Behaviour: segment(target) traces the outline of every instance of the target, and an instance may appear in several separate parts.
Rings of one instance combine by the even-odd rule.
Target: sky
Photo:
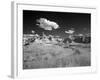
[[[30,34],[33,29],[37,34],[41,35],[43,32],[47,35],[50,35],[48,34],[62,37],[66,37],[67,34],[65,33],[66,29],[67,31],[73,28],[75,31],[74,35],[75,34],[86,34],[92,32],[90,31],[91,29],[91,14],[87,13],[82,13],[66,12],[59,12],[43,11],[39,11],[27,10],[23,10],[23,34]],[[50,30],[45,30],[42,28],[41,28],[37,25],[35,24],[37,24],[36,20],[41,18],[46,18],[48,20],[56,22],[59,26],[61,28]]]

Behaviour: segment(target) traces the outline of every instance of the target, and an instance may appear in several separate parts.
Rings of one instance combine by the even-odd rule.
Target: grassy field
[[[31,43],[30,45],[24,46],[23,47],[23,69],[31,69],[46,68],[50,68],[65,67],[73,67],[90,66],[91,64],[90,44],[76,44],[76,45],[74,44],[72,45],[68,48],[61,46],[49,44],[45,44]]]

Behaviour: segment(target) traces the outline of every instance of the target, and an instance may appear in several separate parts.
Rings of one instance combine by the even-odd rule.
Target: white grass
[[[34,42],[34,43],[29,44],[31,45],[25,46],[23,48],[23,52],[24,56],[23,63],[23,68],[25,69],[29,69],[44,68],[50,68],[65,67],[74,67],[85,66],[89,66],[91,65],[90,56],[91,58],[90,51],[90,44],[80,44],[74,45],[74,44],[72,45],[68,48],[64,48],[61,46],[50,44],[39,44]]]

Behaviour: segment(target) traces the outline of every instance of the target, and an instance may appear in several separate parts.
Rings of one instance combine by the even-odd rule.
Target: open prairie
[[[70,47],[67,48],[66,45],[58,46],[60,45],[47,44],[43,43],[45,44],[32,43],[31,44],[27,46],[23,46],[23,69],[31,69],[46,68],[50,68],[65,67],[75,67],[86,66],[90,66],[91,64],[91,58],[90,51],[91,53],[90,48],[90,44],[86,44],[76,43],[71,44]]]

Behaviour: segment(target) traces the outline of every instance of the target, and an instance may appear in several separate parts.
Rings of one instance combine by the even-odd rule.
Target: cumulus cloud
[[[34,35],[35,31],[34,30],[31,31]]]
[[[39,18],[41,19],[37,19],[37,24],[39,27],[44,29],[45,30],[50,30],[59,28],[59,25],[55,22],[48,20],[45,18]]]
[[[78,36],[83,36],[83,34],[78,34]]]
[[[65,33],[72,34],[76,31],[73,30],[67,30],[69,31],[65,31]]]

